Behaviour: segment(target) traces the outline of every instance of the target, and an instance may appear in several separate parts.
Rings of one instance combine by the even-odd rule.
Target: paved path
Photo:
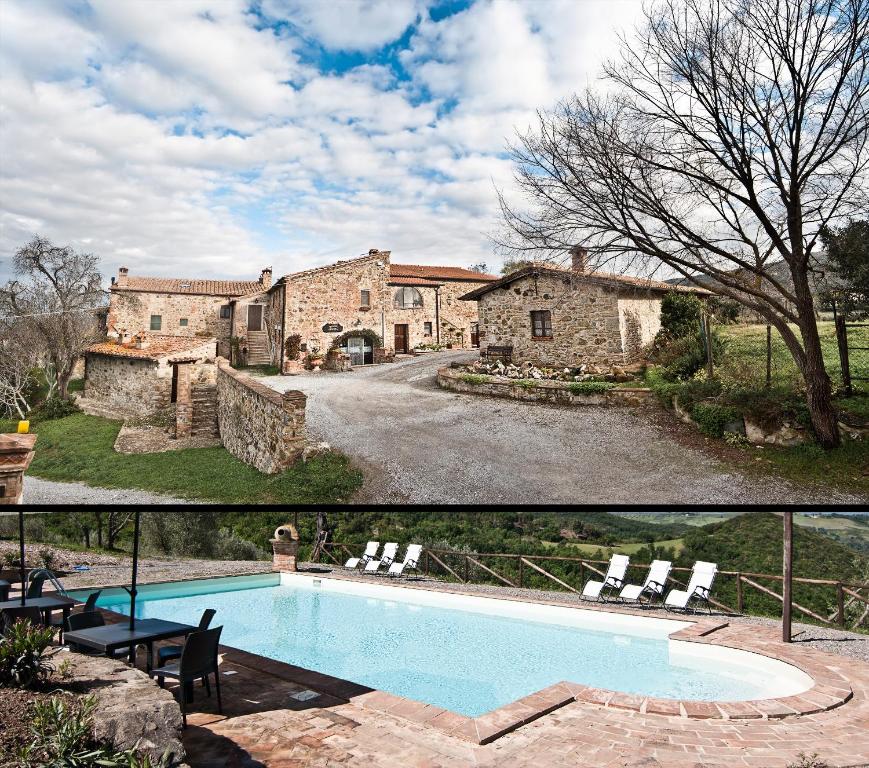
[[[310,434],[349,455],[364,470],[366,482],[355,500],[359,502],[468,503],[718,503],[857,502],[860,498],[828,491],[808,492],[781,480],[748,478],[691,448],[676,443],[646,418],[641,409],[590,407],[574,408],[458,394],[439,389],[435,379],[437,369],[454,361],[473,358],[474,352],[449,352],[404,360],[395,364],[358,368],[343,374],[325,372],[288,377],[266,377],[262,381],[278,390],[300,389],[308,394],[307,421]]]

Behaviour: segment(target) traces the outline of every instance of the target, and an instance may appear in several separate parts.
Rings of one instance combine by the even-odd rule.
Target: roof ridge
[[[291,277],[296,277],[320,271],[324,271],[342,266],[359,262],[365,260],[378,258],[383,259],[387,257],[388,252],[378,252],[376,253],[369,253],[350,259],[341,260],[325,265],[314,267],[296,272],[287,273],[280,278],[279,281]]]

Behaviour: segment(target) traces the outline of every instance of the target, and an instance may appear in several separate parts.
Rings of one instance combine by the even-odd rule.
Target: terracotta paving
[[[474,721],[475,732],[470,731],[466,717],[226,647],[221,664],[225,715],[217,715],[215,700],[206,698],[198,686],[184,741],[192,768],[291,768],[351,765],[430,768],[476,766],[634,768],[700,768],[713,767],[784,768],[798,760],[798,755],[815,753],[832,768],[869,766],[869,664],[783,644],[771,628],[703,621],[678,633],[680,638],[744,648],[791,661],[809,673],[817,682],[809,692],[785,699],[745,703],[676,702],[602,691],[573,684],[560,684]],[[485,744],[479,744],[506,722],[508,732]]]

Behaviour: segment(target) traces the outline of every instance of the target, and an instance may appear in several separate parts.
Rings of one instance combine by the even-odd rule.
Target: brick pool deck
[[[781,643],[775,629],[703,618],[672,636],[679,639],[737,647],[788,661],[811,675],[816,685],[799,696],[748,703],[676,702],[604,691],[564,682],[476,719],[229,648],[223,649],[224,715],[216,715],[215,703],[198,692],[184,740],[192,768],[292,768],[341,765],[442,767],[483,766],[593,766],[597,768],[703,768],[709,766],[783,768],[797,761],[799,753],[816,754],[832,768],[869,765],[869,663]],[[639,613],[630,609],[591,605],[591,609]]]

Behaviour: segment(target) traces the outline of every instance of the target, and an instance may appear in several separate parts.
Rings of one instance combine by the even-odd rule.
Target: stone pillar
[[[276,529],[274,538],[270,540],[273,547],[273,571],[289,571],[293,572],[297,570],[297,561],[299,542],[299,537],[296,528],[290,524],[286,524]]]
[[[176,398],[175,425],[175,435],[176,439],[190,436],[192,430],[193,416],[193,409],[191,387],[191,365],[187,363],[177,363]]]
[[[23,477],[33,458],[34,454],[33,448],[37,438],[36,434],[0,434],[0,505],[8,505],[21,503],[23,492]]]
[[[283,429],[282,440],[282,452],[285,458],[282,464],[289,467],[301,454],[306,444],[305,418],[306,394],[296,390],[289,390],[281,395],[281,402],[283,410],[289,417]]]
[[[382,347],[375,347],[373,350],[373,360],[374,364],[391,363],[395,362],[395,354],[394,349]]]

